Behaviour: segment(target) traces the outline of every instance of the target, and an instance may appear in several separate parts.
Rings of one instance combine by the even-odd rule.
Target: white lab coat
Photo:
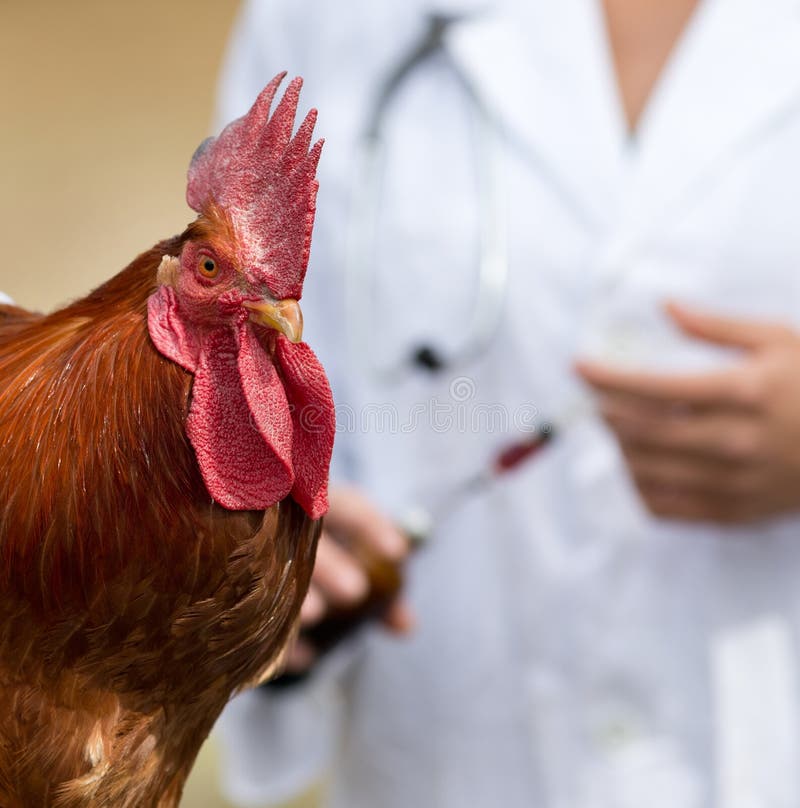
[[[418,371],[393,387],[381,386],[350,360],[344,338],[343,254],[356,142],[382,78],[421,32],[427,3],[289,1],[246,4],[221,85],[222,119],[240,114],[267,79],[283,67],[306,78],[303,100],[320,108],[319,130],[327,139],[321,164],[319,206],[305,306],[308,338],[332,371],[339,406],[354,414],[397,412],[397,423],[357,417],[339,433],[339,473],[351,474],[392,514],[425,497],[429,502],[481,465],[535,409],[541,417],[557,416],[583,395],[570,366],[579,353],[654,368],[704,368],[730,361],[730,355],[683,338],[666,322],[660,303],[670,298],[727,312],[800,324],[800,8],[795,0],[704,0],[653,96],[634,141],[626,133],[599,9],[591,0],[505,2],[450,29],[446,50],[487,99],[503,146],[510,271],[505,317],[491,350],[470,364],[435,376]],[[590,413],[572,422],[543,456],[450,514],[410,566],[409,593],[420,627],[407,641],[368,631],[352,654],[331,660],[310,685],[285,698],[249,693],[230,704],[218,730],[226,751],[226,789],[237,805],[258,805],[283,796],[326,770],[332,778],[332,804],[344,808],[489,808],[797,808],[800,804],[800,635],[800,521],[794,517],[734,530],[654,520],[640,505],[611,434]],[[471,308],[477,252],[474,155],[465,98],[440,60],[413,74],[390,113],[388,159],[373,327],[379,355],[400,357],[421,341],[457,349]],[[433,400],[454,416],[447,430],[428,405]],[[507,415],[488,427],[474,409]],[[450,9],[479,5],[453,0]]]

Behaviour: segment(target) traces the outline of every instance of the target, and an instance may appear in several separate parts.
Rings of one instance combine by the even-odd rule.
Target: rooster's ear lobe
[[[175,286],[180,268],[180,259],[173,256],[164,255],[160,263],[157,273],[156,280],[159,285]]]
[[[151,339],[156,348],[162,355],[176,363],[191,373],[195,372],[199,363],[200,346],[191,328],[188,328],[181,314],[175,292],[172,286],[163,283],[148,299],[148,328]]]

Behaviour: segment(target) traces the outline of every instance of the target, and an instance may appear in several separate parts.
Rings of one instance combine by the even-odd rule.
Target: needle
[[[543,422],[536,430],[505,446],[495,455],[490,464],[456,483],[432,506],[415,505],[409,508],[398,521],[399,527],[405,532],[413,547],[418,547],[426,543],[437,525],[454,511],[469,496],[487,489],[495,481],[532,460],[567,428],[588,413],[590,406],[586,400],[580,399],[565,407],[560,419]]]
[[[456,509],[469,496],[486,489],[497,479],[516,469],[534,457],[555,438],[557,433],[551,424],[544,424],[534,433],[503,448],[493,459],[490,465],[457,482],[436,504],[427,508],[420,505],[409,507],[397,523],[415,547],[426,543],[437,524]]]

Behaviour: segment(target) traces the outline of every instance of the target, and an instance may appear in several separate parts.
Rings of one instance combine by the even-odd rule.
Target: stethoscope
[[[483,355],[495,339],[504,310],[509,274],[503,167],[497,127],[477,87],[448,53],[444,35],[464,17],[431,13],[422,37],[411,47],[381,83],[377,99],[369,115],[360,146],[351,215],[346,271],[349,339],[359,367],[374,383],[393,384],[416,372],[440,373],[464,366]],[[440,55],[469,101],[475,122],[475,154],[478,185],[478,212],[481,225],[476,299],[459,347],[447,354],[432,344],[419,343],[395,361],[381,361],[376,354],[372,333],[379,318],[391,319],[391,312],[376,313],[372,310],[379,266],[376,247],[383,171],[386,157],[385,124],[387,113],[404,82],[435,55]],[[431,507],[416,506],[400,519],[407,534],[421,539],[466,494],[471,494],[531,459],[567,426],[583,418],[590,409],[583,397],[566,403],[557,417],[542,422],[534,431],[516,436],[489,464],[455,483],[451,491]]]
[[[466,365],[485,353],[499,328],[508,284],[508,262],[501,157],[496,128],[485,103],[475,85],[448,54],[444,34],[464,17],[431,13],[423,35],[398,62],[381,83],[377,98],[369,115],[359,148],[351,209],[345,277],[348,293],[348,329],[352,353],[361,368],[374,380],[384,384],[398,382],[416,369],[435,373]],[[478,191],[478,210],[480,225],[476,299],[470,315],[465,318],[464,337],[459,347],[447,353],[428,343],[414,345],[407,355],[391,361],[381,360],[374,349],[374,326],[380,317],[383,325],[392,318],[390,312],[376,314],[373,310],[377,277],[380,271],[378,244],[378,221],[382,195],[382,181],[386,159],[385,124],[387,113],[404,82],[435,55],[444,55],[444,62],[469,101],[475,123],[475,154]]]

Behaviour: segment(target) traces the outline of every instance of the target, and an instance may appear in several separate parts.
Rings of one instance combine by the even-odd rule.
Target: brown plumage
[[[261,677],[291,632],[312,566],[318,527],[290,498],[265,513],[229,511],[211,504],[183,427],[192,377],[155,351],[146,330],[146,298],[153,291],[160,257],[180,249],[179,239],[159,245],[84,300],[42,319],[9,309],[0,328],[0,438],[4,468],[0,480],[0,587],[0,804],[5,808],[40,806],[174,806],[197,751],[232,690]]]
[[[59,808],[175,806],[200,746],[232,692],[262,679],[275,664],[293,629],[310,576],[319,529],[318,516],[325,504],[324,477],[330,452],[317,436],[295,435],[275,444],[282,451],[314,451],[311,479],[284,467],[280,501],[265,502],[262,509],[228,509],[215,502],[187,428],[187,415],[194,406],[195,376],[163,354],[153,343],[154,298],[172,295],[171,323],[183,316],[182,334],[200,347],[200,370],[227,357],[204,359],[203,339],[227,333],[233,288],[252,301],[240,257],[234,232],[235,210],[218,210],[212,198],[182,235],[158,244],[89,296],[45,317],[0,305],[0,726],[0,807],[5,808]],[[259,375],[242,379],[252,397],[262,376],[305,394],[304,366],[327,407],[330,394],[307,346],[283,344],[277,331],[247,321],[249,309],[234,309],[236,328],[256,357]],[[245,436],[250,451],[273,452],[272,444],[252,435]],[[259,120],[246,126],[270,126],[264,91]],[[224,271],[211,279],[202,274],[212,257]],[[204,297],[184,301],[184,290],[199,284]],[[224,494],[227,469],[213,467]],[[309,505],[300,506],[288,490],[300,492]],[[268,296],[267,308],[282,303]],[[279,356],[296,359],[281,366]]]

